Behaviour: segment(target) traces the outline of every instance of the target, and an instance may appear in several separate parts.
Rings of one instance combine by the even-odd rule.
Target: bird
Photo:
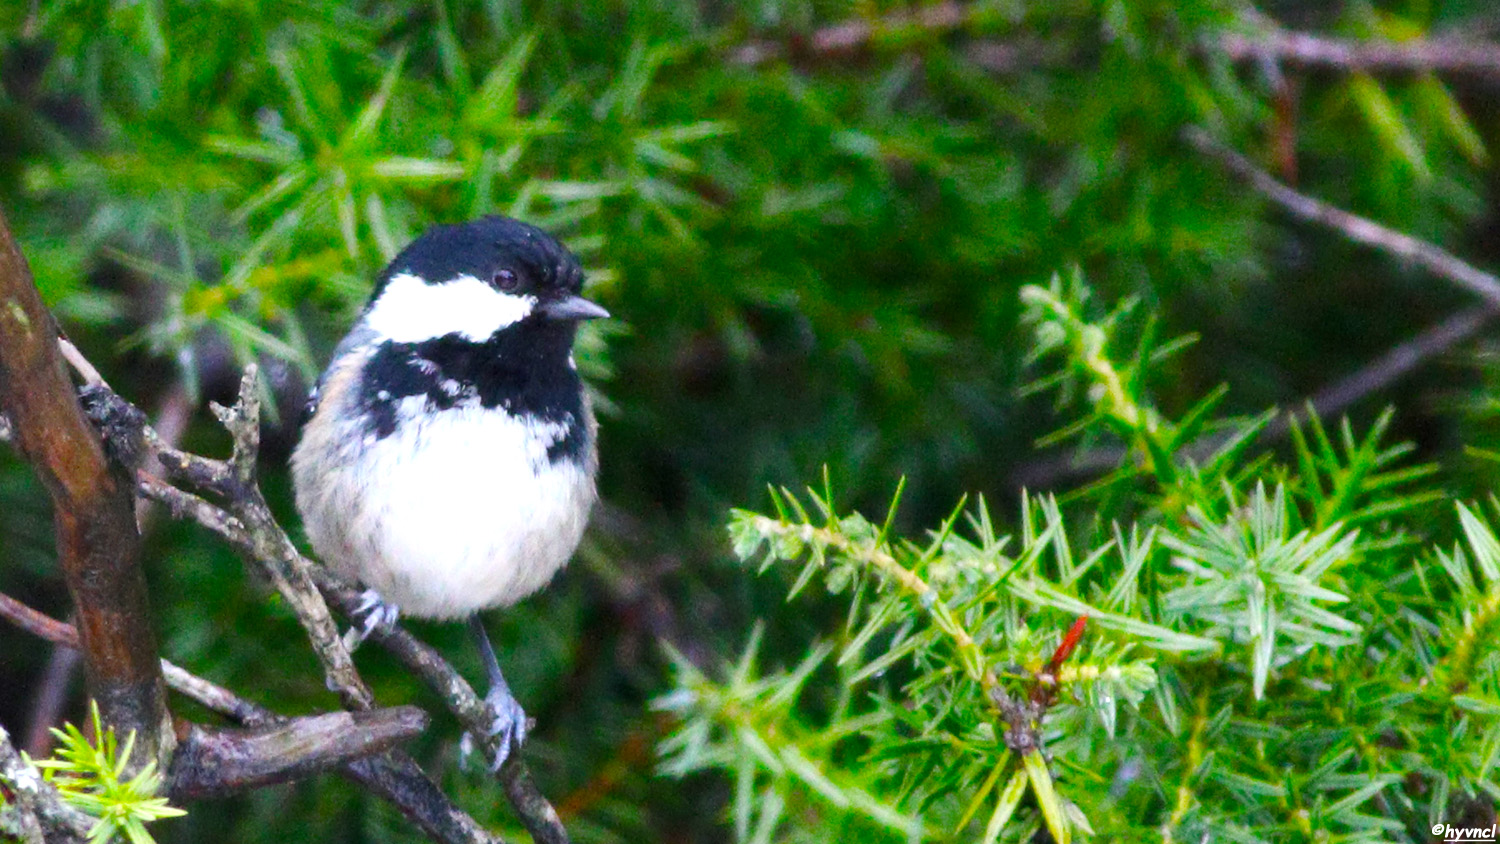
[[[507,217],[488,216],[463,223],[433,226],[401,250],[377,278],[370,298],[312,391],[291,462],[295,501],[309,542],[324,564],[366,586],[356,619],[354,643],[403,616],[467,622],[487,668],[492,725],[500,750],[489,762],[496,769],[526,740],[527,716],[507,685],[479,612],[511,605],[545,586],[575,553],[596,499],[597,424],[572,352],[579,323],[610,316],[604,308],[580,295],[585,275],[575,255],[541,228]]]

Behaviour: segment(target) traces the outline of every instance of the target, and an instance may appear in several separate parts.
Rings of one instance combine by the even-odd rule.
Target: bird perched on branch
[[[308,419],[292,459],[296,501],[314,549],[327,564],[367,586],[361,634],[394,624],[398,611],[413,617],[468,621],[488,665],[494,733],[503,738],[495,767],[525,738],[526,716],[509,690],[477,612],[514,603],[547,584],[577,548],[595,498],[596,424],[571,353],[579,321],[607,317],[606,310],[580,296],[584,276],[576,257],[547,233],[520,221],[492,215],[466,224],[433,227],[403,250],[381,274],[364,312],[341,343],[309,400]]]

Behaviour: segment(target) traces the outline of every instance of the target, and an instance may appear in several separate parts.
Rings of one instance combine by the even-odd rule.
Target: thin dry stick
[[[74,676],[80,664],[80,655],[76,649],[64,647],[54,647],[44,667],[34,693],[26,723],[24,746],[28,754],[35,758],[48,756],[56,742],[51,730],[55,727],[68,700]]]
[[[416,706],[405,706],[349,712],[339,711],[286,719],[245,729],[213,729],[190,724],[173,758],[169,794],[178,801],[217,797],[300,778],[326,770],[335,769],[385,751],[421,733],[428,724],[428,715]]]
[[[260,493],[254,468],[259,446],[259,407],[256,369],[252,364],[243,377],[238,401],[232,408],[214,407],[215,413],[231,435],[234,444],[228,461],[215,460],[176,450],[146,423],[142,413],[112,391],[97,375],[90,377],[92,397],[105,420],[103,430],[115,453],[138,463],[153,455],[171,477],[221,497],[233,513],[138,470],[138,492],[167,504],[175,518],[192,518],[230,540],[271,579],[303,625],[324,668],[326,682],[351,710],[362,711],[371,708],[374,697],[357,673],[323,599],[310,577],[315,566],[298,552],[274,518]],[[413,777],[411,770],[371,767],[364,761],[365,770],[352,771],[364,784],[398,803],[425,831],[445,841],[493,841],[465,814],[449,807],[441,791],[423,777]],[[93,370],[74,349],[69,356],[84,374]]]
[[[1284,63],[1304,67],[1324,67],[1346,72],[1403,72],[1440,71],[1500,76],[1500,43],[1452,37],[1418,38],[1399,42],[1334,38],[1283,29],[1267,16],[1257,14],[1246,17],[1243,30],[1211,33],[1206,41],[1208,48],[1238,62]],[[886,36],[916,32],[928,36],[943,36],[972,26],[990,11],[983,4],[948,1],[920,7],[912,12],[849,20],[779,39],[754,40],[735,47],[728,52],[731,63],[753,66],[784,57],[824,59],[859,55]],[[985,41],[970,46],[969,59],[987,69],[1008,72],[1030,64],[1059,62],[1058,50],[1045,44]]]
[[[1349,239],[1414,263],[1436,275],[1474,293],[1493,305],[1500,307],[1500,278],[1477,268],[1439,247],[1305,195],[1282,183],[1240,154],[1218,142],[1204,129],[1194,126],[1184,130],[1184,138],[1198,151],[1215,160],[1258,192],[1295,217],[1332,229]]]
[[[985,10],[977,4],[940,2],[922,7],[908,14],[898,14],[871,20],[851,20],[818,29],[806,36],[796,36],[784,42],[765,40],[744,44],[731,51],[730,59],[733,63],[752,66],[788,55],[803,55],[824,57],[854,53],[870,46],[885,32],[918,30],[933,34],[942,34],[959,29],[968,24],[977,13]]]
[[[90,694],[97,700],[106,723],[123,732],[134,730],[137,736],[132,766],[167,761],[174,740],[150,613],[146,582],[139,563],[140,548],[130,483],[111,465],[81,408],[58,348],[56,322],[41,300],[25,260],[0,213],[0,408],[8,416],[14,443],[41,480],[53,502],[59,562],[77,613]]]
[[[1482,296],[1483,303],[1453,315],[1402,342],[1358,370],[1321,389],[1299,405],[1322,417],[1340,414],[1364,398],[1396,384],[1434,358],[1477,335],[1500,314],[1500,279],[1435,246],[1305,195],[1280,182],[1241,155],[1220,144],[1199,127],[1191,127],[1183,133],[1194,149],[1217,161],[1272,202],[1298,218],[1327,227],[1349,239],[1415,263],[1440,278]],[[1064,480],[1096,474],[1117,467],[1126,454],[1121,448],[1101,448],[1078,454],[1056,455],[1026,464],[1011,479],[1017,487],[1048,488]],[[1261,433],[1262,441],[1275,442],[1285,436],[1306,410],[1286,410]],[[1223,440],[1215,438],[1190,446],[1190,454],[1210,454]]]
[[[245,369],[236,403],[230,408],[215,405],[211,408],[233,439],[232,453],[227,461],[212,460],[179,451],[164,441],[151,428],[144,428],[148,445],[169,475],[222,496],[235,516],[245,525],[256,552],[251,556],[291,608],[304,629],[323,668],[328,687],[338,692],[348,709],[363,710],[373,707],[374,696],[357,673],[351,656],[311,576],[312,564],[300,555],[273,516],[258,487],[256,464],[259,448],[260,409],[257,366],[250,364]]]
[[[352,761],[343,766],[343,774],[394,805],[431,837],[445,844],[504,844],[501,840],[487,832],[468,815],[456,807],[407,754],[393,750],[382,754]],[[167,660],[162,660],[163,673],[170,689],[244,726],[259,727],[286,724],[287,718],[248,700],[221,686],[191,673]],[[63,648],[77,648],[77,632],[71,625],[57,621],[0,592],[0,617],[29,633]]]
[[[1312,413],[1320,417],[1336,416],[1366,397],[1391,387],[1429,361],[1478,334],[1500,314],[1500,307],[1484,304],[1455,314],[1394,347],[1353,373],[1321,389],[1306,401]],[[1262,436],[1277,440],[1288,433],[1294,421],[1306,415],[1306,410],[1285,412],[1267,426]]]
[[[1325,67],[1343,71],[1442,71],[1500,75],[1500,44],[1451,38],[1409,40],[1400,42],[1346,40],[1284,30],[1273,25],[1252,33],[1231,32],[1219,34],[1214,40],[1214,48],[1237,61],[1269,60],[1307,67]]]
[[[1203,154],[1221,163],[1226,169],[1293,216],[1330,228],[1347,238],[1417,264],[1434,275],[1480,296],[1484,301],[1482,305],[1457,313],[1402,343],[1354,373],[1319,391],[1309,401],[1315,413],[1328,414],[1338,413],[1368,395],[1390,386],[1429,360],[1477,334],[1500,313],[1500,278],[1476,267],[1441,248],[1300,193],[1282,183],[1238,153],[1219,143],[1200,127],[1189,127],[1184,134],[1189,143]],[[1295,413],[1287,413],[1268,428],[1267,434],[1278,436],[1287,433]]]
[[[493,716],[487,704],[444,657],[397,625],[388,631],[378,627],[370,636],[438,695],[452,715],[475,737],[485,754],[491,757],[499,751],[501,738],[488,730]],[[570,840],[554,808],[536,785],[520,754],[512,752],[497,774],[509,801],[533,839],[541,844],[567,844]],[[152,478],[142,476],[140,493],[168,505],[175,517],[192,519],[220,535],[248,555],[266,543],[256,543],[253,532],[211,503]],[[361,605],[361,592],[324,567],[309,564],[312,576],[327,599],[352,619]]]
[[[402,665],[425,682],[438,695],[448,709],[476,739],[487,756],[499,752],[501,738],[488,730],[493,716],[487,704],[445,658],[398,625],[387,631],[377,628],[370,637],[393,654]],[[256,531],[203,498],[178,489],[155,478],[141,474],[139,493],[167,505],[174,518],[188,518],[218,534],[246,555],[253,556],[272,544],[256,538]],[[512,753],[497,775],[513,808],[534,839],[541,844],[567,844],[569,838],[555,811],[538,788],[520,754]],[[304,559],[315,582],[327,600],[347,616],[354,617],[361,603],[361,592],[324,567],[315,565]]]
[[[113,407],[109,418],[128,422],[134,429],[109,432],[117,439],[138,441],[159,460],[172,479],[222,498],[225,508],[144,472],[137,472],[138,493],[167,505],[173,517],[191,519],[221,536],[268,573],[281,576],[291,592],[283,592],[299,613],[318,611],[327,619],[326,597],[352,618],[359,603],[359,592],[325,568],[300,555],[261,497],[253,470],[258,441],[258,407],[254,368],[248,366],[235,407],[216,411],[235,441],[233,455],[228,462],[209,459],[167,447],[145,422],[142,414],[103,384],[98,387],[103,400]],[[449,710],[477,740],[486,754],[493,756],[500,750],[501,737],[491,733],[492,711],[447,661],[399,627],[374,636],[437,693]],[[555,811],[537,787],[519,754],[512,754],[497,775],[515,811],[535,840],[544,844],[567,844],[569,838]],[[332,685],[336,678],[327,654],[349,654],[330,622],[330,640],[317,646]],[[292,579],[305,576],[311,597]],[[345,704],[357,709],[360,701],[345,694]],[[130,452],[129,444],[118,444],[114,451]]]
[[[56,740],[51,730],[61,720],[61,714],[68,701],[73,679],[82,661],[77,649],[55,645],[41,674],[27,720],[24,748],[35,759],[49,754]],[[193,407],[186,388],[179,379],[161,400],[154,426],[163,440],[175,445],[180,441],[190,421]],[[63,339],[59,345],[63,356],[87,384],[100,385],[105,381],[69,340]],[[143,537],[149,533],[155,522],[150,500],[137,497],[135,509],[136,520]],[[159,470],[153,459],[149,465]]]
[[[402,628],[394,626],[388,630],[378,628],[370,635],[406,668],[421,679],[442,699],[449,710],[475,738],[486,756],[493,757],[500,749],[500,737],[489,731],[492,715],[488,705],[446,659]],[[538,844],[568,844],[570,839],[556,811],[535,783],[520,753],[511,753],[497,774],[509,801],[529,833]],[[319,587],[330,602],[352,617],[361,603],[361,593],[325,568],[317,567],[314,571]]]
[[[85,358],[77,347],[71,341],[64,337],[58,337],[58,344],[59,353],[63,358],[77,373],[86,386],[98,386],[105,385],[104,379],[98,370]]]
[[[276,522],[258,487],[256,461],[260,447],[258,369],[253,363],[244,370],[236,403],[230,407],[211,405],[213,412],[232,437],[231,457],[218,461],[178,450],[146,422],[144,414],[113,391],[92,366],[67,339],[57,339],[63,355],[89,384],[85,389],[116,457],[128,463],[129,470],[138,471],[147,456],[154,456],[171,478],[223,497],[246,538],[257,547],[249,557],[276,588],[303,627],[324,670],[326,686],[339,694],[346,707],[358,711],[373,707],[373,695],[360,676],[330,614],[309,573],[311,564],[299,555],[289,538]]]
[[[187,738],[179,744],[169,772],[174,797],[190,799],[292,779],[380,752],[423,731],[428,721],[424,712],[412,706],[349,713],[339,712],[296,718],[285,718],[246,702],[226,690],[163,659],[160,664],[170,687],[213,709],[259,731],[247,733],[211,732],[189,724]],[[66,649],[80,646],[76,627],[53,619],[0,592],[0,616],[35,635]]]
[[[273,519],[256,483],[254,463],[259,444],[258,410],[252,370],[242,384],[241,400],[232,408],[215,408],[235,440],[230,461],[212,461],[171,449],[145,424],[144,415],[109,391],[93,368],[69,344],[59,348],[56,325],[37,297],[24,261],[0,215],[0,305],[0,334],[6,353],[0,356],[0,397],[8,413],[5,433],[31,458],[57,503],[60,554],[80,616],[79,646],[87,656],[91,688],[112,727],[136,731],[139,758],[167,762],[173,734],[165,706],[165,680],[147,621],[144,580],[133,560],[139,543],[131,507],[133,489],[115,471],[122,466],[133,473],[148,446],[169,473],[223,496],[246,531],[256,562],[263,565],[307,630],[331,685],[350,709],[368,710],[374,699],[360,679],[319,594],[307,575],[307,565]],[[408,758],[404,768],[379,762],[398,760],[393,752],[382,758],[351,761],[349,770],[375,792],[393,800],[428,833],[445,842],[487,842],[496,840],[451,804]],[[101,422],[110,454],[100,448],[99,431],[84,420],[62,362],[66,353],[90,383],[83,392],[115,397],[114,416]],[[303,739],[286,732],[269,735],[285,751],[283,770],[293,770]],[[242,743],[217,734],[219,751],[232,754],[252,745],[264,748],[265,734],[244,734]],[[47,828],[48,835],[64,835],[64,828]]]

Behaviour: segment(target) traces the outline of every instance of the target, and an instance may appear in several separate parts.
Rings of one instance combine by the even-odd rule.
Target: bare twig
[[[1310,406],[1313,414],[1322,417],[1336,416],[1366,397],[1391,387],[1432,359],[1475,336],[1500,315],[1500,307],[1485,304],[1459,312],[1394,347],[1353,373],[1321,389],[1307,400],[1303,410],[1287,411],[1269,424],[1261,436],[1277,440],[1288,433],[1293,421],[1307,417],[1306,407]]]
[[[143,497],[164,504],[173,518],[192,520],[213,531],[248,553],[252,543],[245,525],[238,519],[203,498],[181,490],[145,472],[139,472],[137,490]]]
[[[1484,304],[1455,314],[1395,347],[1356,372],[1323,389],[1308,400],[1314,412],[1323,415],[1339,413],[1366,396],[1390,386],[1432,358],[1475,335],[1500,313],[1500,277],[1479,269],[1435,245],[1410,236],[1305,195],[1281,183],[1240,154],[1219,143],[1199,127],[1190,127],[1184,135],[1197,150],[1217,161],[1272,202],[1298,218],[1330,228],[1349,239],[1412,262],[1440,278],[1480,296]],[[1268,428],[1266,435],[1285,435],[1295,414],[1287,413]]]
[[[95,386],[105,385],[104,379],[98,370],[88,361],[71,341],[64,337],[59,336],[58,341],[59,352],[62,357],[74,370],[86,385]]]
[[[179,379],[162,397],[158,405],[152,426],[161,441],[176,448],[179,444],[191,421],[194,407],[187,386]],[[137,497],[136,515],[143,534],[147,534],[152,526],[152,502]],[[152,454],[138,469],[161,475],[161,466]]]
[[[0,592],[0,617],[29,634],[50,642],[75,649],[79,648],[78,631],[73,625],[58,621],[28,606],[6,594]]]
[[[344,774],[394,805],[431,837],[445,844],[504,844],[455,806],[407,754],[394,750],[381,755],[352,761],[345,766]],[[258,727],[286,724],[287,718],[239,696],[225,688],[163,660],[163,673],[170,688],[205,707],[245,726]],[[72,626],[53,619],[0,592],[0,617],[32,634],[63,647],[77,648],[77,632]]]
[[[1268,67],[1280,63],[1309,68],[1329,68],[1345,72],[1407,72],[1438,71],[1500,76],[1500,43],[1452,37],[1418,38],[1398,42],[1344,39],[1286,30],[1264,15],[1248,15],[1241,30],[1210,33],[1205,48],[1239,62],[1256,62]],[[836,60],[860,56],[884,42],[904,44],[976,28],[992,15],[983,3],[947,1],[920,7],[915,11],[839,22],[807,32],[751,41],[732,48],[727,54],[732,63],[753,66],[776,60]],[[1043,43],[984,40],[968,46],[968,59],[986,70],[1005,72],[1063,60],[1057,46]]]
[[[258,442],[248,429],[256,417],[254,370],[249,370],[242,382],[240,399],[234,408],[217,412],[235,439],[234,454],[227,463],[167,448],[149,427],[143,425],[139,435],[173,479],[223,499],[224,507],[140,471],[137,475],[139,493],[168,505],[174,517],[191,519],[215,532],[270,575],[282,577],[292,589],[292,599],[327,616],[326,600],[353,618],[360,603],[360,592],[329,570],[300,555],[261,498],[252,470]],[[373,636],[437,693],[451,713],[475,736],[488,756],[500,750],[500,737],[490,733],[493,715],[486,703],[444,658],[398,626],[388,634],[378,630]],[[546,844],[566,844],[568,837],[554,810],[536,786],[519,754],[512,754],[497,774],[516,813],[536,841]],[[349,653],[334,631],[326,645],[328,653]],[[307,576],[315,601],[310,600],[300,585],[291,585],[291,577]],[[346,706],[361,708],[358,700],[345,695]],[[113,416],[140,419],[139,414],[121,413]],[[112,394],[108,400],[128,405],[124,399]],[[334,675],[325,661],[331,683]]]
[[[301,623],[323,667],[328,686],[339,693],[346,706],[357,711],[371,708],[374,697],[358,674],[325,603],[311,579],[312,564],[300,555],[275,519],[258,488],[255,463],[259,447],[259,402],[256,366],[247,365],[236,404],[229,408],[214,405],[214,412],[233,438],[233,449],[228,461],[213,460],[179,451],[163,441],[149,426],[143,431],[148,448],[172,478],[221,497],[240,528],[239,538],[248,544],[248,557],[268,577]],[[200,503],[191,508],[194,514],[206,512]]]
[[[1415,263],[1435,275],[1480,296],[1490,304],[1500,307],[1500,278],[1479,269],[1435,245],[1410,236],[1303,194],[1280,182],[1243,156],[1220,143],[1201,127],[1187,127],[1183,136],[1195,149],[1216,161],[1268,199],[1297,218],[1332,229],[1348,239]]]
[[[165,764],[173,739],[143,577],[131,486],[108,462],[95,432],[84,417],[58,351],[56,324],[37,294],[25,261],[0,214],[0,404],[12,424],[13,440],[47,487],[54,504],[59,560],[77,612],[90,695],[98,701],[104,719],[119,732],[136,731],[137,765],[152,760]]]
[[[37,298],[24,263],[0,219],[0,402],[9,413],[19,449],[34,460],[58,502],[60,548],[94,579],[74,590],[83,633],[28,610],[8,599],[0,600],[0,613],[41,635],[78,645],[87,653],[102,640],[121,652],[101,658],[107,680],[155,678],[157,720],[146,725],[141,719],[148,708],[139,698],[140,684],[113,686],[95,679],[91,660],[91,687],[115,730],[136,730],[138,743],[166,766],[170,763],[161,741],[173,737],[166,721],[163,669],[145,623],[144,588],[132,555],[139,546],[133,517],[118,521],[90,510],[89,532],[63,518],[83,505],[98,506],[107,490],[95,473],[125,492],[122,513],[129,515],[130,490],[108,465],[96,431],[85,422],[63,368],[56,326]],[[372,707],[373,696],[358,675],[312,576],[313,564],[300,555],[272,515],[258,487],[255,466],[259,444],[259,408],[254,366],[247,368],[235,406],[213,408],[233,438],[233,453],[225,462],[176,450],[145,422],[144,414],[112,392],[84,358],[69,346],[68,353],[86,381],[92,409],[103,412],[102,430],[112,458],[136,475],[142,492],[167,502],[177,515],[191,517],[229,539],[274,583],[308,633],[330,688],[338,692],[346,707],[363,713]],[[374,792],[391,800],[431,836],[445,842],[499,842],[450,802],[407,756],[392,751],[347,763],[346,772]],[[517,759],[500,771],[509,798],[538,841],[566,842],[566,832]],[[280,727],[287,723],[169,665],[167,673],[176,685],[241,718]],[[261,750],[299,733],[277,730],[264,735],[218,736],[244,755],[242,770],[268,777]],[[224,507],[138,471],[145,459],[155,456],[170,479],[224,500]],[[324,766],[383,745],[384,736],[355,737],[354,749],[323,755]],[[476,735],[487,736],[491,717],[481,701],[484,717],[467,720]],[[295,753],[287,752],[274,767],[281,771],[295,769]],[[144,642],[151,669],[143,673],[135,663]],[[125,570],[137,583],[120,582],[121,559],[132,563]],[[129,526],[125,539],[109,528],[118,522]],[[96,620],[100,605],[116,612]],[[477,698],[469,688],[463,707]],[[109,587],[102,597],[89,591]],[[56,426],[45,423],[68,414]],[[111,400],[113,407],[91,404]]]
[[[221,497],[234,515],[221,514],[216,517],[235,520],[241,538],[254,546],[248,556],[277,589],[307,633],[315,653],[324,668],[326,684],[352,709],[365,710],[373,707],[373,695],[361,679],[322,598],[308,575],[311,564],[301,556],[274,518],[258,487],[256,462],[260,435],[258,369],[252,362],[244,370],[236,403],[230,407],[211,404],[213,412],[232,437],[232,451],[228,461],[211,459],[181,451],[146,422],[140,411],[113,391],[93,367],[66,339],[58,338],[58,346],[88,384],[86,390],[102,423],[103,433],[117,457],[138,473],[141,465],[153,456],[171,478]],[[203,514],[219,509],[182,491],[159,488],[180,518],[180,507],[188,506]]]
[[[1435,246],[1322,202],[1286,186],[1241,155],[1221,145],[1200,128],[1190,127],[1184,135],[1196,149],[1217,161],[1284,210],[1301,219],[1330,228],[1350,239],[1415,263],[1435,275],[1481,296],[1484,303],[1456,313],[1402,342],[1354,372],[1317,391],[1295,409],[1285,410],[1260,433],[1263,442],[1276,442],[1288,434],[1294,422],[1306,416],[1307,408],[1320,417],[1339,415],[1369,395],[1388,389],[1434,358],[1475,336],[1500,315],[1500,279]],[[1102,448],[1076,454],[1054,455],[1024,465],[1011,479],[1017,487],[1048,488],[1071,478],[1085,477],[1117,467],[1126,455],[1123,448]],[[1189,445],[1189,455],[1209,454],[1222,443],[1217,437]]]
[[[185,800],[212,797],[298,778],[380,752],[421,733],[428,724],[427,714],[417,707],[405,706],[350,713],[340,712],[291,719],[284,722],[238,730],[209,729],[194,725],[189,728],[174,756],[170,775],[174,799]]]
[[[492,757],[501,750],[501,738],[490,731],[493,715],[485,701],[475,693],[471,685],[437,652],[397,625],[387,631],[377,627],[371,636],[406,668],[421,679],[442,699],[449,710],[478,742],[486,756]],[[511,753],[497,773],[509,801],[529,833],[538,844],[568,844],[570,839],[555,810],[536,785],[520,753]],[[332,603],[351,618],[361,604],[361,593],[324,567],[317,567],[314,571],[319,587]]]
[[[61,720],[61,714],[68,701],[73,678],[82,663],[77,648],[55,645],[41,674],[27,719],[24,747],[33,758],[49,755],[56,741],[51,729]],[[190,421],[192,408],[188,391],[179,379],[163,397],[157,411],[154,427],[164,441],[175,445],[180,441]],[[71,342],[64,338],[60,343],[60,352],[86,384],[105,385],[104,379]],[[143,536],[148,535],[154,523],[150,499],[137,497],[135,514],[138,527]],[[152,457],[145,468],[160,472],[159,464]]]
[[[912,13],[893,15],[870,20],[852,20],[822,28],[803,36],[794,36],[783,41],[763,40],[743,44],[731,51],[730,60],[737,64],[752,66],[783,57],[805,57],[828,58],[854,54],[873,46],[885,35],[915,31],[935,35],[945,34],[967,26],[974,16],[985,10],[976,4],[952,2],[941,2],[921,7]]]
[[[1339,39],[1281,29],[1273,26],[1258,26],[1255,32],[1227,32],[1219,34],[1214,41],[1214,48],[1236,61],[1272,61],[1307,67],[1324,67],[1342,71],[1442,71],[1494,75],[1500,75],[1500,44],[1451,38],[1433,39],[1415,39],[1399,42]]]

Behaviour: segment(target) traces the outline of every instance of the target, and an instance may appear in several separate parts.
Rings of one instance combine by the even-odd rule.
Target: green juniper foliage
[[[121,747],[113,730],[103,727],[97,704],[91,701],[89,712],[92,740],[71,723],[52,731],[59,742],[55,758],[34,762],[68,803],[97,819],[89,833],[89,841],[93,844],[122,840],[135,844],[155,844],[145,824],[165,818],[182,816],[185,812],[169,805],[166,798],[157,796],[163,786],[163,777],[152,760],[129,778],[124,778],[134,744],[135,733],[128,736]]]
[[[0,205],[60,323],[114,386],[158,420],[188,419],[183,445],[215,454],[225,446],[202,401],[229,398],[241,363],[259,359],[281,426],[267,428],[261,474],[269,501],[297,536],[284,465],[305,391],[392,254],[428,225],[492,213],[516,214],[556,232],[588,265],[589,293],[616,316],[587,326],[577,358],[601,411],[601,507],[576,562],[549,590],[490,618],[513,689],[537,721],[527,758],[578,843],[772,841],[1073,838],[1163,840],[1425,839],[1431,823],[1494,820],[1497,601],[1491,496],[1500,486],[1494,342],[1481,337],[1339,414],[1290,427],[1274,416],[1476,302],[1440,279],[1284,215],[1182,140],[1195,125],[1296,189],[1418,237],[1493,271],[1496,104],[1493,74],[1302,66],[1230,53],[1225,38],[1283,29],[1356,43],[1463,37],[1494,42],[1498,23],[1489,0],[1056,0],[697,0],[12,0],[0,3]],[[334,708],[291,616],[204,530],[152,516],[144,558],[162,656],[290,715]],[[150,828],[159,841],[419,841],[395,810],[335,776],[207,804]],[[10,449],[0,448],[0,590],[65,618],[46,493]],[[406,748],[485,826],[524,841],[486,773],[456,766],[457,727],[443,716]],[[50,651],[0,624],[0,722],[24,736]],[[357,657],[381,704],[437,705],[419,684],[371,648]],[[483,675],[456,626],[413,626],[475,681]],[[173,713],[212,724],[217,717],[173,697]],[[86,718],[76,681],[63,720]],[[794,495],[824,465],[830,482]]]
[[[1090,322],[1086,288],[1077,280],[1022,290],[1041,356],[1056,372],[1041,381],[1083,398],[1086,414],[1069,434],[1105,434],[1129,444],[1110,478],[1068,501],[1028,495],[1012,535],[999,531],[985,502],[962,506],[920,542],[892,534],[895,504],[881,525],[836,509],[829,484],[804,496],[773,489],[773,514],[737,510],[729,528],[736,556],[765,570],[788,564],[788,600],[816,581],[848,607],[844,624],[807,643],[808,656],[788,671],[763,669],[757,633],[734,669],[718,681],[679,659],[677,690],[658,702],[684,721],[663,747],[668,772],[718,768],[733,779],[736,840],[1026,840],[1044,826],[1053,840],[1424,841],[1430,826],[1455,818],[1458,802],[1500,798],[1500,539],[1474,507],[1455,505],[1465,540],[1448,550],[1410,541],[1398,523],[1435,507],[1426,467],[1391,465],[1405,452],[1343,428],[1335,441],[1316,421],[1297,433],[1290,465],[1253,453],[1253,436],[1266,419],[1239,420],[1201,460],[1191,456],[1192,436],[1208,436],[1201,406],[1174,420],[1159,410],[1142,384],[1161,349],[1130,342],[1122,309]],[[1085,630],[1076,652],[1063,643]]]

